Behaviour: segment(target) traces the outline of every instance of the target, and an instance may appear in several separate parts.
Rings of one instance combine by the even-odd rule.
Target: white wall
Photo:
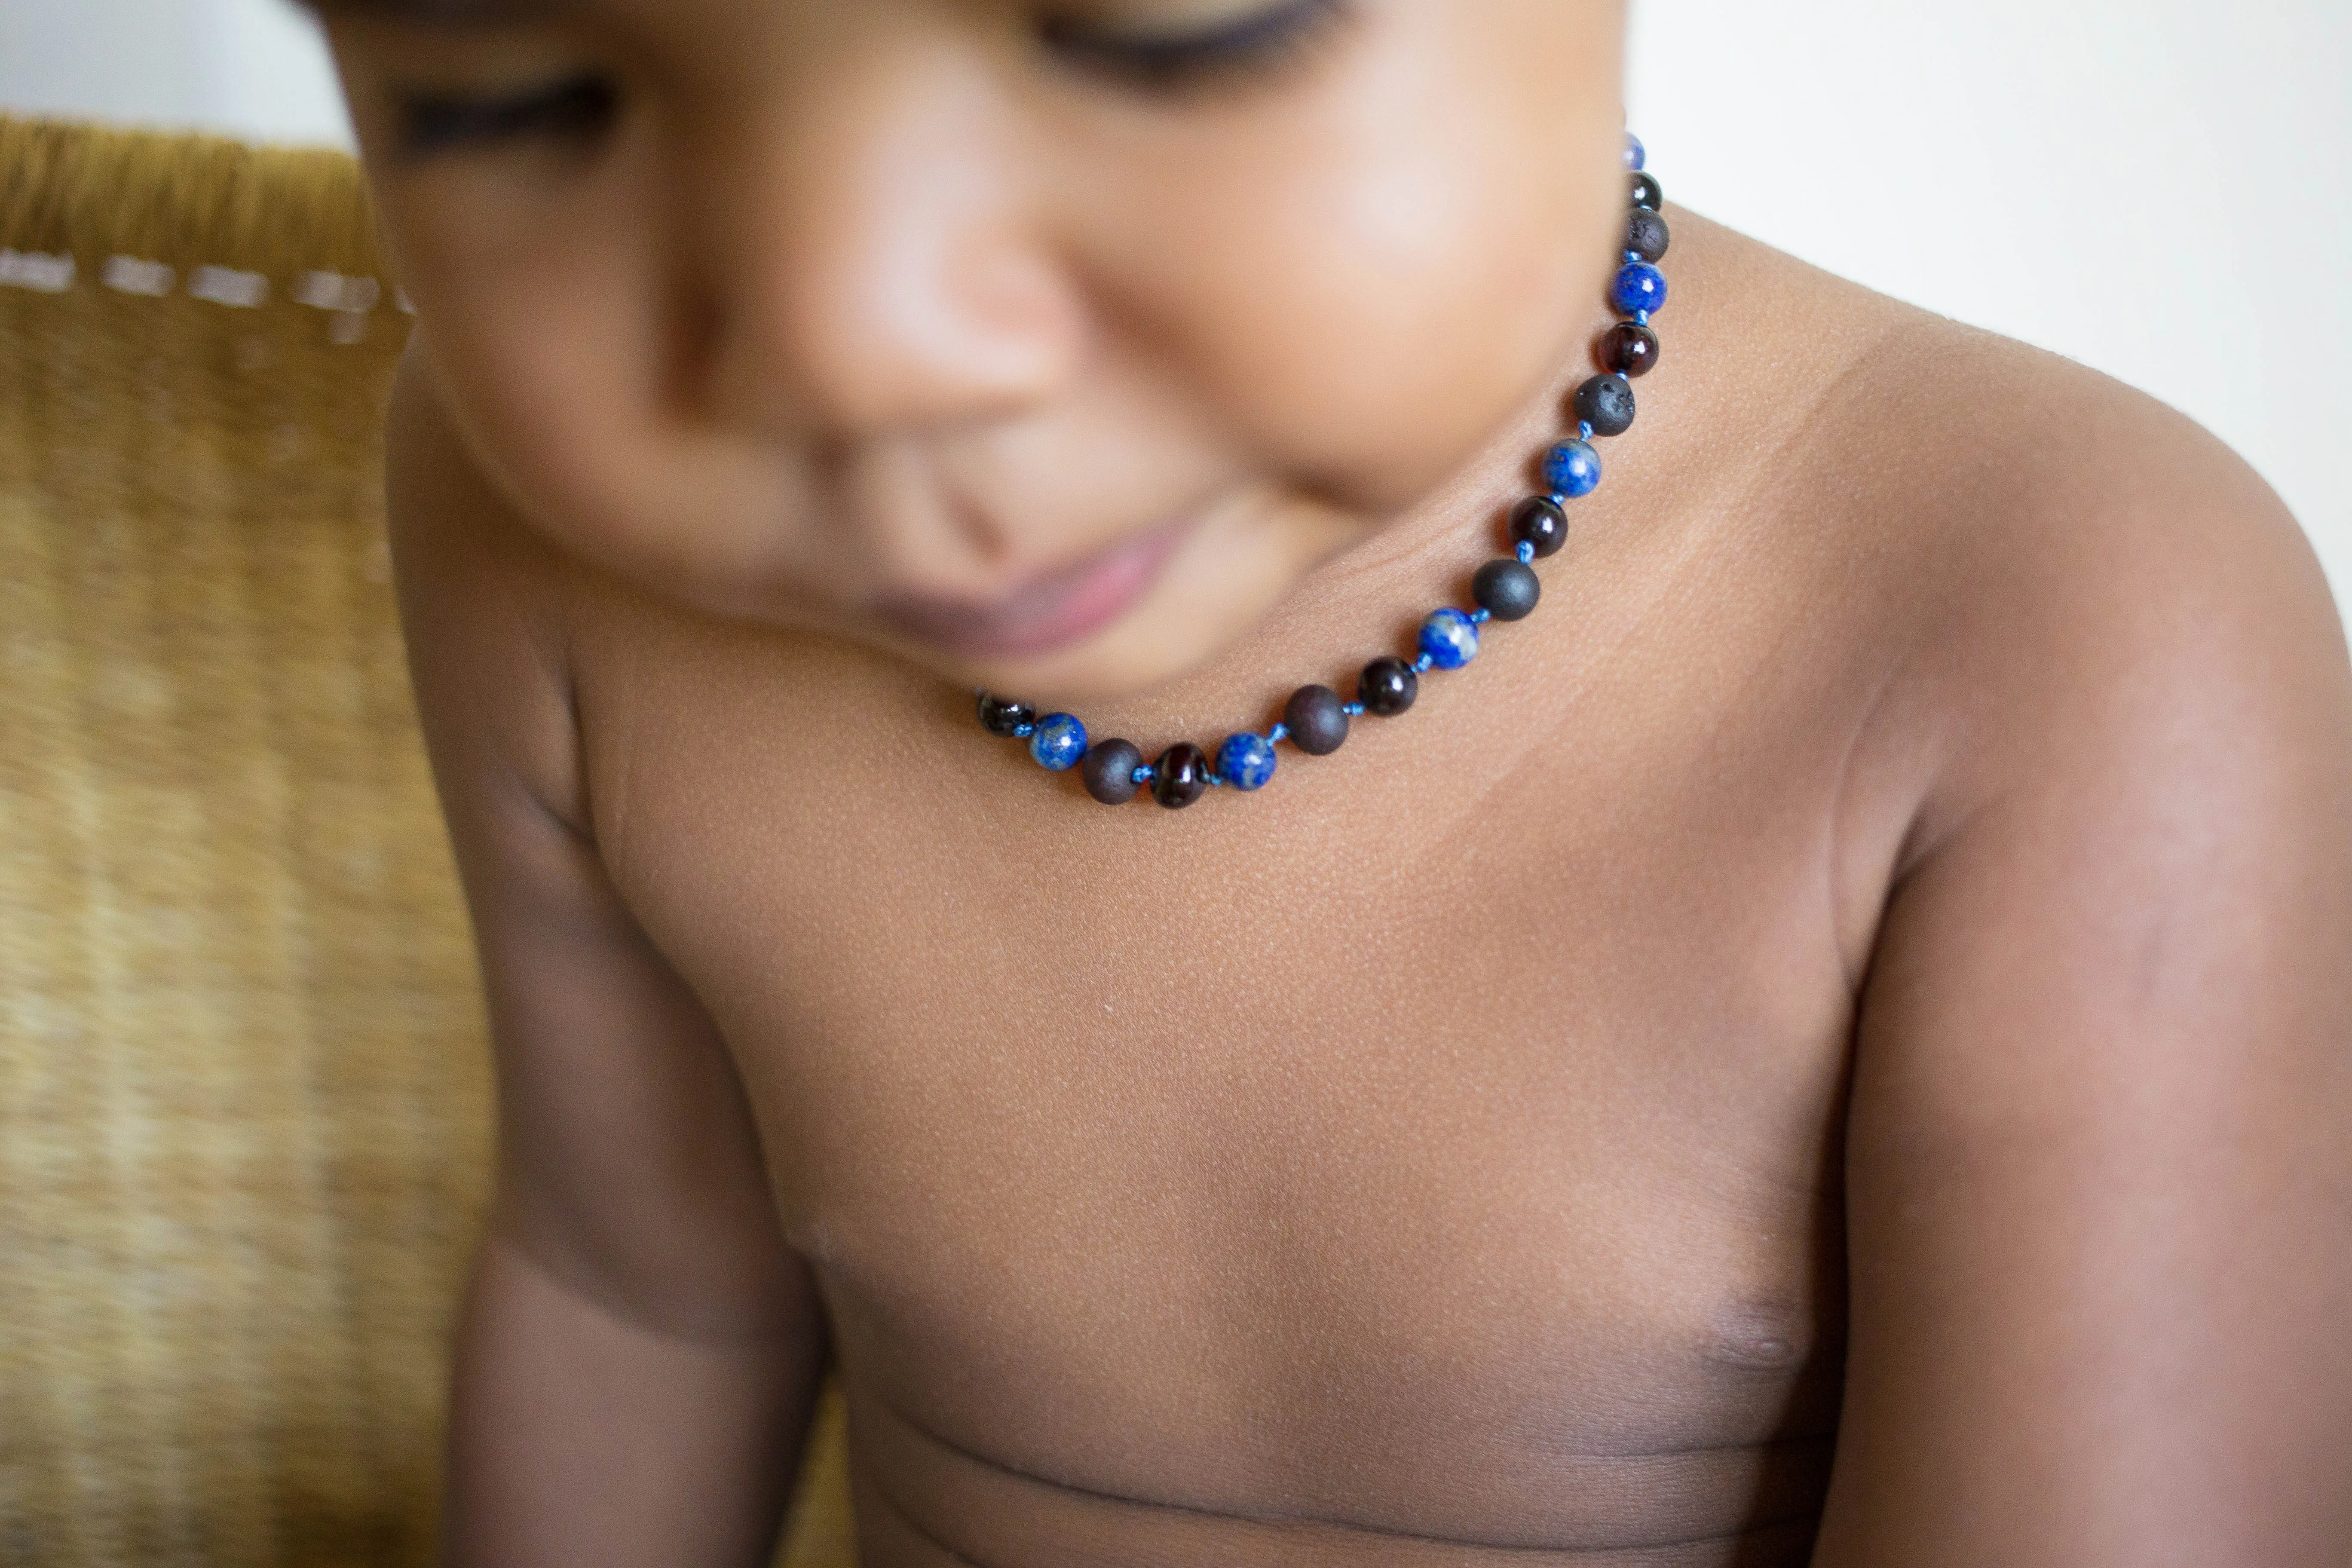
[[[351,145],[347,121],[314,23],[285,0],[0,0],[0,106],[17,112],[43,112],[173,127],[201,128],[270,141]]]
[[[1937,310],[2057,350],[2152,392],[2221,433],[2276,486],[2311,531],[2344,603],[2352,603],[2352,49],[2351,0],[1635,0],[1632,115],[1674,197],[1822,265]],[[348,144],[348,132],[311,26],[282,0],[0,0],[0,106]]]

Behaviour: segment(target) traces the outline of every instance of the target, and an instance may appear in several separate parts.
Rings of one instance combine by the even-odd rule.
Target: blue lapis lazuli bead
[[[1049,771],[1063,772],[1076,766],[1088,750],[1087,733],[1082,722],[1074,716],[1057,712],[1039,720],[1030,742],[1030,752],[1035,761]]]
[[[1641,172],[1646,167],[1646,152],[1643,144],[1639,138],[1629,132],[1625,137],[1624,165],[1628,172]]]
[[[1601,466],[1598,453],[1587,441],[1574,438],[1558,443],[1547,452],[1543,460],[1543,479],[1551,492],[1569,499],[1580,499],[1591,493],[1601,484]]]
[[[1434,611],[1423,624],[1419,636],[1420,649],[1437,669],[1456,670],[1467,665],[1477,654],[1479,644],[1478,627],[1469,616],[1451,607]]]
[[[1633,316],[1639,312],[1654,312],[1663,307],[1667,298],[1667,284],[1664,273],[1653,264],[1638,261],[1627,265],[1619,271],[1612,285],[1612,302],[1622,314]]]
[[[1261,790],[1274,778],[1276,768],[1276,757],[1274,746],[1266,738],[1250,731],[1230,735],[1222,744],[1216,757],[1216,773],[1232,787],[1246,792]]]

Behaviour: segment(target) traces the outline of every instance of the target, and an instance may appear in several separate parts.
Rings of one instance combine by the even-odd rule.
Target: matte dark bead
[[[1620,374],[1610,374],[1591,377],[1579,387],[1572,399],[1575,418],[1592,426],[1595,436],[1612,437],[1622,435],[1633,425],[1636,412],[1635,397],[1629,381]]]
[[[1209,787],[1210,761],[1201,748],[1190,742],[1181,742],[1166,750],[1155,765],[1156,773],[1151,785],[1154,800],[1168,809],[1181,809],[1198,801]]]
[[[1635,206],[1629,212],[1624,249],[1638,255],[1643,260],[1656,263],[1667,254],[1671,241],[1670,230],[1664,219],[1654,210]]]
[[[1308,685],[1295,692],[1286,705],[1283,720],[1290,739],[1298,749],[1312,755],[1328,755],[1339,750],[1348,738],[1350,721],[1342,699],[1332,689],[1320,685]]]
[[[1664,199],[1662,187],[1654,176],[1645,172],[1635,172],[1629,176],[1630,200],[1634,208],[1655,212],[1662,207]]]
[[[1384,657],[1368,663],[1360,676],[1358,700],[1370,714],[1392,718],[1411,709],[1418,694],[1418,675],[1408,662],[1393,657]]]
[[[981,722],[992,734],[1004,738],[1014,738],[1022,728],[1034,725],[1038,718],[1037,710],[1033,705],[983,692],[980,695],[978,709]]]
[[[1124,739],[1108,739],[1095,744],[1086,754],[1080,764],[1081,778],[1088,794],[1097,801],[1109,805],[1125,805],[1133,799],[1139,789],[1134,775],[1144,761],[1139,748]]]
[[[1564,510],[1546,497],[1531,496],[1521,501],[1511,515],[1509,535],[1513,544],[1530,544],[1537,558],[1548,557],[1557,552],[1565,542],[1570,529]]]
[[[1512,558],[1490,561],[1479,569],[1474,579],[1473,595],[1475,603],[1498,621],[1517,621],[1535,610],[1540,593],[1540,582],[1534,570]]]
[[[1661,350],[1659,339],[1652,329],[1635,322],[1624,321],[1613,326],[1601,339],[1599,353],[1601,363],[1611,372],[1630,378],[1644,375],[1657,363]]]

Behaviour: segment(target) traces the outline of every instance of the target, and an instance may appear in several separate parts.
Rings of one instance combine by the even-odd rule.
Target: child
[[[2351,1554],[2352,681],[2329,596],[2292,521],[2239,463],[2184,421],[2088,372],[1870,295],[1704,222],[1626,173],[1617,0],[350,0],[329,14],[390,242],[421,317],[391,425],[394,538],[421,706],[478,930],[502,1074],[500,1189],[457,1348],[449,1552],[461,1564],[753,1564],[766,1552],[827,1354],[849,1392],[862,1549],[868,1564],[2327,1564]]]

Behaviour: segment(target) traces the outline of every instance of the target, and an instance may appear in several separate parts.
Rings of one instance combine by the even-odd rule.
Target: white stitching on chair
[[[258,307],[267,300],[269,281],[263,274],[215,266],[197,268],[191,275],[187,290],[191,296],[229,307],[247,309]]]
[[[385,289],[377,278],[312,268],[299,273],[286,293],[292,300],[330,313],[329,340],[345,346],[365,339],[368,317],[385,299]],[[73,255],[0,248],[0,285],[54,294],[70,292],[79,279]],[[191,297],[232,308],[257,309],[269,299],[270,281],[263,273],[205,265],[188,273],[185,290]],[[119,293],[159,299],[171,295],[178,279],[173,268],[162,262],[119,253],[108,258],[100,269],[100,282]],[[404,313],[415,313],[404,292],[394,290],[393,302]]]
[[[382,297],[382,286],[374,277],[355,277],[325,270],[310,270],[300,273],[289,293],[299,302],[320,310],[362,313],[373,310]]]
[[[77,270],[72,256],[0,248],[0,284],[47,293],[63,293],[73,288]]]
[[[101,279],[106,286],[118,291],[136,295],[159,298],[169,295],[175,284],[176,275],[172,268],[163,263],[121,255],[108,258],[101,269]]]

